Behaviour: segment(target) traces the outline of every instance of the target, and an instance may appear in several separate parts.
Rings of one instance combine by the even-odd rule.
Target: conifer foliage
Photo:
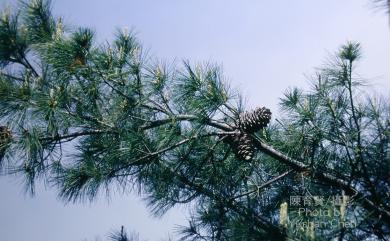
[[[135,189],[145,195],[151,211],[156,215],[161,215],[174,206],[188,204],[192,207],[189,225],[180,229],[182,240],[302,240],[322,237],[355,240],[388,239],[390,230],[389,169],[389,104],[373,99],[360,99],[355,91],[357,86],[353,70],[360,56],[360,44],[348,43],[342,47],[331,65],[321,70],[309,93],[294,88],[286,94],[281,103],[284,114],[276,124],[270,124],[271,111],[264,107],[245,112],[240,96],[228,86],[219,67],[211,64],[196,65],[186,62],[179,66],[154,60],[147,55],[133,34],[126,30],[118,30],[112,43],[98,44],[94,32],[87,28],[69,28],[57,17],[52,15],[50,1],[32,0],[21,4],[20,11],[3,10],[0,17],[0,161],[2,174],[14,173],[23,176],[30,191],[34,193],[34,182],[40,180],[57,188],[60,197],[66,201],[93,200],[97,195],[115,190],[130,191]],[[359,226],[352,228],[329,228],[312,231],[298,229],[278,221],[279,206],[291,196],[319,193],[330,195],[343,193],[356,198],[354,209],[344,206],[343,218],[359,217]],[[113,235],[113,240],[128,240],[125,232]]]
[[[11,133],[9,129],[5,126],[0,126],[0,162],[4,156],[5,152],[7,148],[7,145],[10,143],[11,139]]]

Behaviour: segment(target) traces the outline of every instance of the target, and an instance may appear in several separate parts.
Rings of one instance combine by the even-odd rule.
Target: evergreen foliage
[[[1,14],[0,31],[0,161],[3,173],[16,173],[25,177],[27,187],[33,192],[35,180],[41,180],[58,188],[60,197],[67,201],[93,200],[101,192],[136,190],[147,196],[148,205],[154,214],[161,215],[176,205],[191,204],[193,214],[187,227],[181,227],[182,240],[330,240],[335,237],[341,240],[386,240],[390,234],[390,158],[389,154],[390,106],[385,100],[367,97],[359,88],[360,82],[354,71],[361,52],[359,43],[348,43],[342,46],[331,62],[318,73],[309,92],[294,88],[286,92],[280,104],[284,116],[268,127],[271,112],[265,108],[245,113],[240,96],[227,85],[219,67],[210,64],[194,65],[185,61],[181,67],[150,60],[133,34],[126,31],[118,31],[115,40],[109,44],[97,44],[92,30],[85,28],[66,30],[61,19],[51,15],[50,1],[34,0],[22,4],[21,12],[14,14],[6,10]],[[343,217],[357,221],[358,225],[352,228],[337,227],[321,229],[297,228],[279,223],[279,207],[291,196],[312,194],[331,195],[348,195],[354,198],[353,204],[344,207]],[[123,231],[114,235],[112,240],[129,240]],[[302,218],[290,216],[290,222]],[[327,221],[338,219],[326,216]],[[303,217],[309,221],[316,219]]]

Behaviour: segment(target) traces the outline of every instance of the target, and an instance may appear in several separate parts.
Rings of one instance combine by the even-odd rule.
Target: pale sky
[[[71,25],[92,27],[98,35],[100,41],[112,39],[115,28],[125,28],[134,29],[139,39],[154,57],[170,62],[174,60],[178,63],[185,58],[195,62],[208,61],[222,65],[226,76],[232,87],[238,89],[248,101],[248,107],[267,106],[276,114],[278,101],[286,89],[294,86],[307,87],[307,80],[305,76],[313,73],[315,67],[320,67],[327,57],[348,40],[361,42],[363,50],[363,58],[359,65],[358,71],[372,86],[365,89],[389,95],[390,85],[390,33],[389,20],[385,14],[374,9],[369,0],[276,0],[272,1],[256,0],[167,0],[163,1],[151,0],[56,0],[52,2],[56,16],[63,16],[66,23]],[[174,236],[175,224],[183,224],[186,208],[175,209],[160,219],[152,217],[141,199],[133,195],[113,195],[109,201],[103,197],[92,203],[66,204],[56,198],[56,190],[39,187],[35,198],[24,194],[20,178],[10,177],[0,177],[0,240],[9,241],[72,241],[93,240],[99,236],[102,240],[108,232],[123,225],[128,229],[139,232],[141,237],[151,241]],[[0,0],[1,8],[17,0]]]

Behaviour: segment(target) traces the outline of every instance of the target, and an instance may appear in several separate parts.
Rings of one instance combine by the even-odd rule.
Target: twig
[[[23,82],[24,82],[24,79],[19,77],[14,76],[3,72],[0,72],[0,75],[2,75],[8,78],[9,78]]]
[[[288,175],[288,174],[292,172],[292,170],[289,170],[280,175],[273,178],[261,185],[256,187],[256,189],[245,193],[243,193],[232,198],[233,199],[235,199],[252,194],[252,193],[259,192],[260,190],[265,188],[269,186],[275,182],[283,178]]]

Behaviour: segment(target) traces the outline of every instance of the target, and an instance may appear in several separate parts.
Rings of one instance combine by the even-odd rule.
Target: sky
[[[189,60],[193,63],[202,62],[216,63],[222,66],[227,80],[231,87],[239,91],[246,99],[248,108],[267,106],[278,116],[278,100],[289,87],[308,87],[308,76],[312,75],[340,46],[348,41],[357,41],[361,43],[364,55],[357,68],[358,73],[369,85],[362,90],[389,96],[390,84],[390,29],[389,20],[383,11],[376,10],[369,0],[297,0],[293,1],[283,0],[266,1],[262,0],[169,0],[162,1],[153,0],[53,0],[53,10],[56,16],[62,16],[65,23],[72,27],[83,26],[93,28],[97,35],[99,43],[112,39],[115,29],[129,28],[133,30],[140,41],[152,57],[180,64],[182,60]],[[25,194],[20,177],[0,177],[0,240],[5,241],[75,241],[103,239],[107,233],[123,225],[129,230],[137,231],[143,239],[154,240],[175,236],[175,226],[184,224],[187,213],[186,207],[179,207],[169,212],[161,218],[153,217],[142,199],[134,194],[126,195],[116,194],[108,198],[102,197],[91,203],[65,203],[57,198],[56,190],[40,185],[34,198]],[[14,4],[15,0],[0,0],[0,8]]]

